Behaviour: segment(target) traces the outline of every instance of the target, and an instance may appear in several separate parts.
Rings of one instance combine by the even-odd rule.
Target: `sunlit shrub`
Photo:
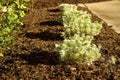
[[[59,44],[57,44],[55,45],[57,49],[60,54],[61,60],[64,61],[70,62],[69,61],[69,59],[73,59],[79,61],[79,63],[84,63],[91,64],[95,61],[101,57],[100,51],[100,47],[95,45],[95,44],[92,43],[92,39],[93,41],[94,36],[99,34],[102,27],[102,23],[100,23],[96,21],[97,22],[92,22],[91,19],[91,15],[86,12],[81,10],[79,11],[78,12],[77,7],[76,5],[68,4],[63,4],[58,7],[58,8],[63,11],[63,17],[62,15],[63,23],[63,32],[60,34],[62,35],[64,39],[63,43]]]

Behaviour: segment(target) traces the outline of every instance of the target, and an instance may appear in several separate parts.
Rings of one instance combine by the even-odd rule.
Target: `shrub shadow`
[[[34,39],[38,38],[42,40],[48,41],[49,40],[54,40],[52,41],[57,40],[59,40],[57,41],[62,40],[64,39],[60,36],[62,34],[58,33],[53,33],[48,31],[44,31],[44,32],[37,33],[33,32],[29,32],[24,35],[28,38]]]
[[[54,65],[59,64],[60,60],[59,59],[60,55],[55,52],[52,52],[48,51],[50,52],[46,51],[40,51],[36,52],[32,52],[29,54],[21,54],[19,55],[20,57],[21,58],[27,62],[27,64],[32,65],[43,64],[50,65]]]
[[[45,22],[40,22],[40,25],[46,25],[51,26],[55,26],[60,25],[58,26],[63,26],[63,24],[61,22],[57,21],[43,21]]]
[[[62,11],[57,8],[53,9],[50,9],[46,11],[53,12],[60,12]]]

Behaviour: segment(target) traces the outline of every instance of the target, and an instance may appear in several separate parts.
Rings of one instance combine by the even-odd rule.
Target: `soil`
[[[104,22],[103,27],[100,34],[96,36],[95,37],[93,41],[96,45],[100,45],[102,46],[101,51],[102,57],[91,65],[77,65],[74,61],[68,64],[64,63],[66,62],[62,62],[59,60],[60,54],[56,51],[55,46],[56,43],[60,43],[64,40],[63,39],[60,35],[60,33],[63,29],[63,24],[58,21],[61,17],[62,12],[56,9],[56,8],[59,4],[64,3],[72,3],[76,4],[81,3],[95,2],[102,1],[106,1],[104,0],[38,0],[32,5],[31,3],[29,4],[30,10],[27,12],[25,17],[23,17],[21,21],[24,23],[23,27],[12,35],[16,36],[16,40],[14,42],[14,46],[12,46],[11,50],[5,51],[4,53],[4,57],[0,58],[0,80],[119,80],[120,78],[120,35],[116,33],[113,29]],[[87,12],[91,14],[92,14],[92,21],[103,21],[95,15],[90,12],[87,8],[82,8],[80,7],[77,9],[82,10],[80,9],[89,11]],[[110,56],[114,55],[116,59],[117,59],[116,64],[113,64],[109,63]]]

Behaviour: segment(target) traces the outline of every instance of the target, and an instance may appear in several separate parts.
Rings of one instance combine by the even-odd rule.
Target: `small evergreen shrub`
[[[55,45],[57,49],[61,56],[60,56],[62,61],[66,61],[69,62],[69,59],[73,59],[79,61],[80,63],[84,63],[91,64],[95,61],[101,57],[100,51],[100,47],[95,45],[95,44],[92,43],[92,41],[94,37],[94,36],[99,34],[102,27],[102,23],[100,23],[96,21],[97,22],[92,22],[91,19],[91,15],[86,12],[81,10],[82,11],[78,11],[77,8],[77,6],[76,5],[68,4],[61,4],[58,8],[63,11],[63,17],[62,15],[63,23],[63,27],[64,25],[63,32],[60,34],[62,35],[64,39],[63,43],[59,44],[57,44]]]

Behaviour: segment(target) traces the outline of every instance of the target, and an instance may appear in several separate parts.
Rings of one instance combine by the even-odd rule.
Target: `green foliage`
[[[89,14],[87,14],[87,12],[80,10],[82,11],[78,11],[77,8],[73,8],[75,7],[75,5],[71,6],[73,5],[70,5],[70,10],[69,7],[66,3],[65,5],[65,10],[63,14],[63,15],[62,19],[63,18],[64,32],[61,34],[64,36],[73,36],[75,34],[80,34],[78,35],[84,34],[94,36],[100,33],[100,29],[102,28],[102,23],[97,22],[97,21],[93,23],[92,23],[91,19],[91,15]],[[69,8],[66,8],[66,4],[67,6]]]
[[[91,63],[99,58],[101,55],[99,52],[99,48],[96,48],[98,47],[94,44],[91,45],[91,42],[93,38],[92,36],[84,36],[86,35],[79,36],[78,34],[74,34],[76,35],[70,37],[69,39],[64,39],[63,43],[61,44],[56,44],[56,46],[61,56],[61,58],[63,61],[67,61],[69,59],[73,59],[77,60],[81,63]]]
[[[14,39],[15,38],[11,36],[14,31],[18,29],[19,29],[20,26],[24,24],[20,21],[21,20],[19,19],[25,15],[24,11],[27,10],[27,7],[25,6],[28,1],[31,1],[29,0],[0,0],[0,50],[2,54],[2,50],[9,49],[10,49],[10,45],[11,46]]]
[[[109,60],[109,63],[114,64],[115,64],[117,60],[116,59],[114,56],[111,56]]]
[[[69,12],[73,11],[71,12],[77,11],[77,6],[74,4],[60,4],[58,7],[59,9],[65,12],[67,11]]]
[[[79,11],[78,12],[77,7],[76,5],[68,4],[61,4],[59,7],[60,10],[63,10],[63,18],[62,16],[64,28],[62,34],[62,35],[64,39],[63,43],[59,44],[57,44],[55,45],[57,49],[61,56],[61,60],[69,62],[69,59],[73,59],[79,61],[80,63],[84,63],[91,64],[95,61],[101,57],[100,51],[100,47],[98,47],[94,44],[92,44],[92,41],[95,35],[99,34],[100,31],[102,27],[102,23],[100,23],[96,21],[97,22],[92,22],[91,19],[91,15],[86,12],[82,11],[83,10]]]
[[[1,53],[0,52],[0,57],[4,57],[5,56]]]

